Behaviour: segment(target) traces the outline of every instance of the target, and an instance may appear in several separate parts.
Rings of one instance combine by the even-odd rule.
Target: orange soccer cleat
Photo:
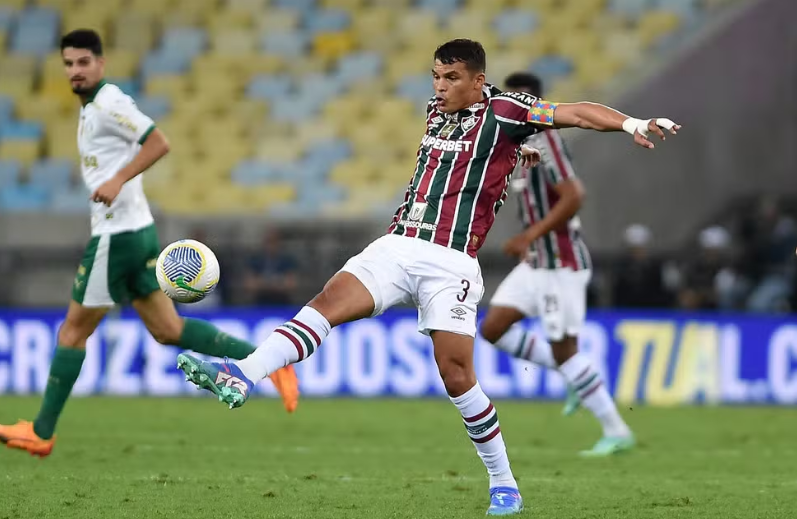
[[[55,437],[47,440],[41,438],[34,432],[33,423],[28,421],[20,420],[17,424],[8,426],[4,425],[0,425],[0,442],[4,443],[7,447],[27,451],[33,456],[46,457],[51,453],[55,442]]]
[[[298,405],[299,395],[298,379],[293,366],[289,365],[269,375],[269,377],[282,397],[283,403],[288,413],[293,413],[296,409]]]

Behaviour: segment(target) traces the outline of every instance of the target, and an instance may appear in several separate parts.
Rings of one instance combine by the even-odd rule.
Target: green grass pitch
[[[227,517],[290,518],[482,518],[488,504],[486,475],[454,407],[445,400],[303,400],[296,415],[286,415],[277,400],[252,400],[242,409],[231,411],[209,399],[140,399],[86,398],[69,401],[59,429],[59,440],[52,455],[43,461],[16,451],[0,448],[0,519],[79,518],[208,518]],[[590,446],[600,431],[585,410],[570,418],[560,417],[560,405],[498,400],[501,426],[526,504],[525,518],[797,518],[797,415],[793,409],[759,408],[626,408],[621,410],[638,435],[638,450],[612,459],[586,460],[578,458],[577,450]],[[0,397],[0,422],[33,417],[38,407],[38,398]]]

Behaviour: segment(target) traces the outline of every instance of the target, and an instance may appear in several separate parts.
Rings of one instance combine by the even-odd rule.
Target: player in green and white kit
[[[152,120],[138,109],[133,100],[114,85],[104,81],[104,63],[101,40],[93,30],[77,30],[65,36],[61,42],[62,58],[73,90],[82,101],[77,139],[83,179],[92,194],[91,237],[77,272],[66,318],[58,333],[58,343],[39,415],[34,422],[22,421],[12,426],[0,426],[0,440],[9,447],[25,450],[35,455],[47,456],[53,448],[56,423],[81,369],[85,356],[86,341],[113,305],[132,304],[150,333],[159,343],[177,346],[213,356],[243,359],[255,350],[254,346],[223,333],[205,321],[180,318],[172,301],[159,288],[155,274],[155,267],[160,248],[153,217],[144,193],[141,174],[169,152],[169,145],[163,133],[157,129]],[[274,381],[289,411],[295,408],[299,390],[294,371],[283,371]]]

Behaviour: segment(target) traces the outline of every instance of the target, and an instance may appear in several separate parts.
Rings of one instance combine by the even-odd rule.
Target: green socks
[[[244,359],[257,348],[249,343],[231,336],[219,330],[208,322],[196,319],[186,318],[183,331],[178,346],[199,353],[221,358],[226,357],[237,360]]]
[[[48,380],[42,404],[38,416],[34,422],[34,431],[41,439],[49,439],[53,436],[57,421],[71,392],[73,386],[79,375],[86,355],[85,350],[58,346],[53,357]]]

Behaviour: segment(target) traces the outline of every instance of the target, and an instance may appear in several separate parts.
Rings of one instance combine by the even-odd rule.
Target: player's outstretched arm
[[[91,199],[95,202],[100,202],[110,206],[118,195],[124,183],[144,172],[169,152],[170,147],[165,135],[155,127],[146,137],[137,155],[111,179],[99,187],[92,195]]]
[[[658,118],[643,120],[630,117],[612,108],[600,104],[588,102],[580,102],[576,103],[563,103],[556,105],[553,118],[554,126],[560,128],[574,127],[604,132],[615,131],[625,131],[633,136],[636,144],[651,149],[655,146],[647,137],[651,131],[664,140],[665,134],[662,129],[668,130],[671,134],[675,135],[681,126],[666,118]]]

